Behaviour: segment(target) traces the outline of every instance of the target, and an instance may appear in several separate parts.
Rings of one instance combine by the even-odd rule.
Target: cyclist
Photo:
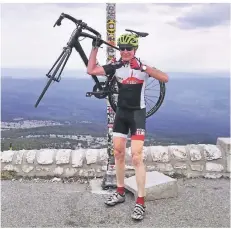
[[[119,60],[102,66],[97,65],[96,60],[98,49],[102,44],[101,40],[93,40],[92,45],[93,47],[91,51],[87,68],[87,73],[91,75],[107,75],[112,73],[116,75],[119,88],[119,92],[117,104],[117,109],[114,122],[113,131],[113,139],[115,162],[117,185],[117,189],[105,202],[106,205],[112,206],[125,201],[124,179],[125,171],[125,155],[127,136],[130,129],[131,139],[131,145],[132,163],[135,169],[136,182],[137,182],[138,195],[133,212],[131,216],[134,219],[139,220],[143,219],[145,211],[145,193],[146,171],[143,159],[143,147],[145,136],[146,116],[146,112],[144,96],[145,83],[147,82],[148,77],[152,77],[163,82],[168,82],[168,75],[140,61],[135,55],[138,48],[138,39],[136,35],[132,34],[122,34],[117,41],[121,56]]]

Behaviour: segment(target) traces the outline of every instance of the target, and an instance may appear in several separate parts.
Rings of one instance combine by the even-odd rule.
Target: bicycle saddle
[[[148,33],[142,32],[138,32],[133,30],[127,29],[125,29],[125,31],[132,32],[136,34],[141,37],[145,37],[149,35]]]

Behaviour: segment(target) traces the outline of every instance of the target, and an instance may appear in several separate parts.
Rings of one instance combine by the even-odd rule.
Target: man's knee
[[[119,148],[115,148],[114,151],[114,156],[117,161],[121,161],[122,162],[124,160],[125,156],[125,151]]]
[[[143,161],[142,152],[135,152],[133,153],[132,154],[132,163],[135,167],[140,165]]]

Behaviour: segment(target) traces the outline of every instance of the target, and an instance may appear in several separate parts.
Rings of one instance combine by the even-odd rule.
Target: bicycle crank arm
[[[88,92],[86,93],[86,97],[89,97],[94,96],[99,99],[101,99],[106,98],[107,94],[107,92],[103,91],[100,91],[96,92]]]

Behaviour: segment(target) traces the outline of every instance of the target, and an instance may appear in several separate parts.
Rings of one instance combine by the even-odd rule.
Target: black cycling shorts
[[[138,110],[131,110],[117,107],[117,111],[116,111],[114,123],[113,128],[113,137],[122,137],[127,138],[130,129],[131,136],[131,140],[140,140],[144,141],[145,136],[146,116],[146,108],[145,108]]]

